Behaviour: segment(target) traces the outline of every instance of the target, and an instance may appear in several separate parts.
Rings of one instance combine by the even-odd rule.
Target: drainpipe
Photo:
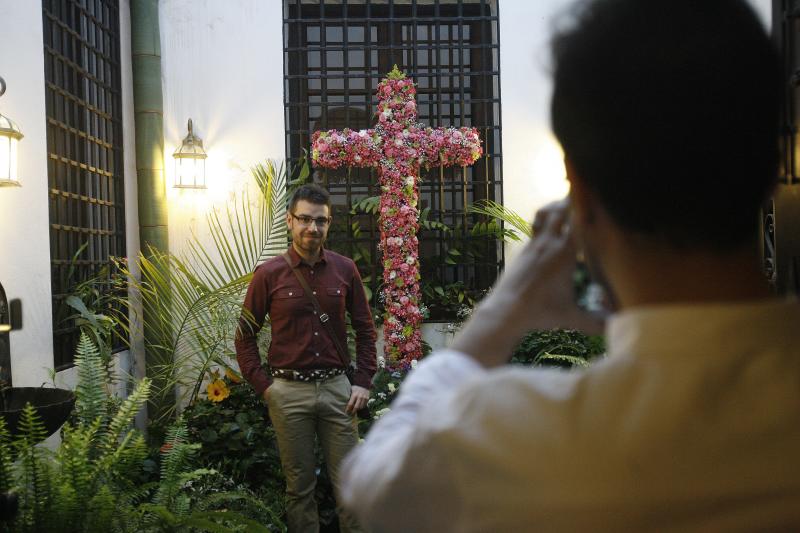
[[[158,0],[130,0],[131,22],[131,40],[135,130],[140,244],[143,255],[148,258],[156,254],[169,253],[168,228],[168,212],[164,166],[163,108],[160,39]],[[155,348],[160,344],[151,330],[147,327],[148,317],[144,315],[143,326],[144,330],[146,375],[154,379],[154,390],[164,390],[164,383],[160,383],[155,370],[171,362],[171,355]],[[168,394],[158,400],[152,399],[148,407],[148,413],[151,420],[157,419],[171,405],[167,399],[173,396]],[[169,295],[165,295],[164,301],[169,303]]]

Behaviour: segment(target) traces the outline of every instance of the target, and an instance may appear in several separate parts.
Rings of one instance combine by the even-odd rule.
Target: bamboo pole
[[[131,39],[137,176],[140,247],[144,257],[165,268],[161,275],[168,278],[169,274],[167,261],[159,261],[158,257],[169,253],[168,212],[164,166],[163,109],[160,38],[158,0],[131,0]],[[172,295],[166,294],[160,300],[159,309],[143,311],[142,327],[145,344],[145,374],[152,379],[155,390],[165,392],[156,397],[152,397],[148,405],[148,415],[151,420],[159,419],[175,403],[173,387],[168,387],[163,369],[172,365],[172,353],[157,347],[164,346],[151,324],[163,319],[161,308],[168,311]],[[151,432],[151,440],[162,437]]]

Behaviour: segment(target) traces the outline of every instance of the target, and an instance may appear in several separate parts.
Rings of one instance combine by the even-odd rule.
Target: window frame
[[[54,365],[57,371],[71,366],[80,329],[68,317],[76,312],[68,307],[66,300],[80,283],[105,273],[107,279],[101,281],[101,292],[110,291],[111,257],[125,257],[125,226],[120,21],[119,0],[42,0],[46,112],[48,185],[53,323]],[[122,349],[121,338],[115,338],[114,349]]]
[[[470,168],[420,169],[420,208],[429,208],[429,219],[456,228],[455,234],[429,229],[419,231],[423,281],[432,277],[448,284],[461,280],[475,293],[490,288],[503,264],[503,246],[492,236],[473,236],[473,228],[485,218],[467,212],[464,206],[484,197],[502,203],[502,171],[498,0],[415,0],[400,5],[390,0],[364,0],[358,3],[297,0],[283,0],[285,134],[287,159],[295,163],[309,147],[313,130],[371,128],[377,103],[374,90],[395,63],[417,83],[419,121],[427,126],[478,126],[486,154]],[[369,267],[361,270],[374,295],[378,293],[378,278],[383,271],[378,256],[379,229],[374,216],[349,212],[352,202],[381,193],[375,169],[316,170],[313,177],[331,191],[334,219],[328,239],[330,246],[354,257],[370,256]],[[446,263],[447,251],[457,244],[469,250],[480,250],[486,261],[479,263],[471,256],[449,256],[453,264]],[[453,316],[434,316],[445,320]]]

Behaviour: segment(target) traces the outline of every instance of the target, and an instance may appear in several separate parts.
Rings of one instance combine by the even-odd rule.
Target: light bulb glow
[[[18,138],[0,135],[0,186],[15,186],[19,185],[18,180]]]

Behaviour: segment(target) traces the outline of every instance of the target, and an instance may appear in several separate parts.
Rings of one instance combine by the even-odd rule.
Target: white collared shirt
[[[466,355],[446,350],[428,357],[406,380],[390,412],[375,424],[364,442],[343,464],[341,499],[371,531],[751,531],[800,529],[800,305],[772,300],[730,305],[665,306],[625,311],[612,318],[607,327],[608,356],[587,370],[575,371],[505,367],[488,371]]]

